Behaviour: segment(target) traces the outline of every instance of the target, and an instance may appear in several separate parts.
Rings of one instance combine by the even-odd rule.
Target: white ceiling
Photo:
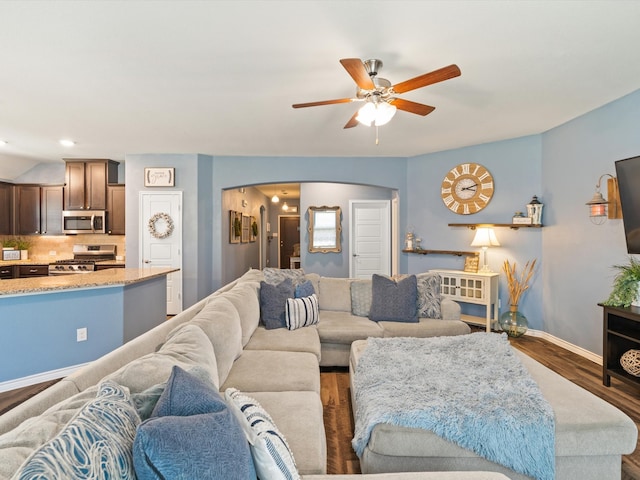
[[[126,153],[201,153],[217,155],[290,156],[408,156],[538,133],[549,129],[640,88],[640,1],[542,1],[455,1],[337,1],[4,1],[0,3],[0,138],[9,143],[0,149],[0,178],[13,179],[39,162],[71,157],[124,159]],[[346,130],[342,128],[358,104],[344,104],[293,110],[290,104],[354,96],[355,84],[338,61],[348,57],[383,59],[380,75],[396,83],[456,62],[463,76],[401,95],[406,99],[435,106],[436,110],[425,118],[400,111],[389,125],[380,128],[380,145],[374,145],[375,129],[360,126]],[[78,143],[70,150],[56,143],[65,136]]]

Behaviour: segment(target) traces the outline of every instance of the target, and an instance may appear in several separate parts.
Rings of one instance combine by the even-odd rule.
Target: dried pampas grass
[[[529,287],[529,283],[532,277],[536,263],[535,259],[532,261],[527,261],[519,277],[516,272],[517,268],[516,262],[511,265],[508,260],[505,260],[502,269],[506,275],[508,284],[510,305],[518,305],[522,295]]]

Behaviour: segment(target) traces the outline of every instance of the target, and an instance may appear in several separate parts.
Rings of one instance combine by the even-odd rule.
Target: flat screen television
[[[615,163],[616,172],[620,197],[627,248],[628,254],[640,254],[640,156],[617,161]]]

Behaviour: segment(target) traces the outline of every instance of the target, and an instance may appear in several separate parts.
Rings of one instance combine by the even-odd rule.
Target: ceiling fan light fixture
[[[375,101],[368,101],[359,111],[356,120],[362,124],[368,126],[381,126],[386,124],[392,119],[396,112],[397,108],[385,101],[373,102]]]
[[[359,109],[358,114],[356,120],[362,124],[367,126],[371,126],[375,119],[376,115],[376,108],[374,104],[368,101],[364,106]]]
[[[376,112],[375,125],[380,126],[384,125],[392,119],[396,112],[397,108],[385,101],[377,104]]]

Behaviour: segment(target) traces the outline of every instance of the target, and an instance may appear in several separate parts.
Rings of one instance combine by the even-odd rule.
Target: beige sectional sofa
[[[442,301],[443,320],[431,319],[404,325],[373,322],[363,317],[351,314],[350,285],[353,280],[322,278],[312,274],[308,275],[320,299],[320,324],[291,331],[284,329],[268,330],[260,324],[260,282],[264,277],[260,270],[250,271],[173,318],[88,365],[0,417],[0,479],[9,479],[35,450],[56,436],[87,402],[95,398],[100,383],[107,378],[125,387],[136,401],[142,401],[166,382],[175,364],[224,391],[231,386],[256,399],[271,416],[289,444],[302,478],[326,479],[326,443],[320,389],[319,365],[348,365],[351,341],[374,336],[409,334],[423,336],[468,333],[469,327],[459,320],[459,309],[454,302]],[[507,478],[497,473],[467,472],[453,475],[432,473],[385,475],[379,478],[398,479],[432,479],[497,480]],[[333,479],[360,477],[346,475],[329,477]]]

